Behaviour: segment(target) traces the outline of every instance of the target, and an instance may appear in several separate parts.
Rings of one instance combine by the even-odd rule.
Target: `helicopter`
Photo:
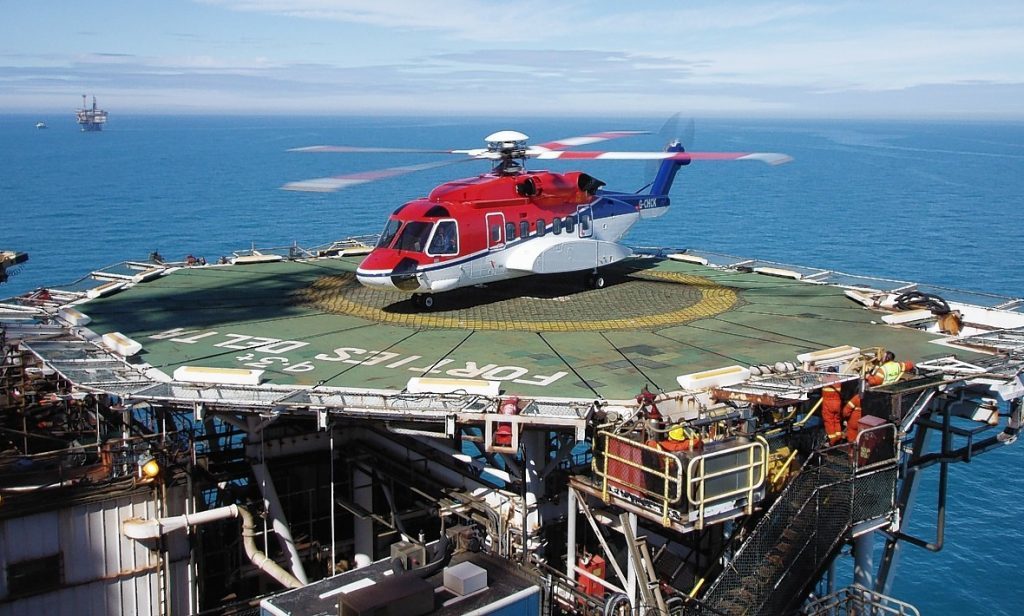
[[[297,148],[290,151],[308,152],[453,154],[493,161],[492,171],[475,177],[447,182],[433,189],[429,195],[403,204],[390,215],[376,245],[360,264],[355,275],[362,286],[408,293],[417,308],[432,310],[437,304],[435,295],[459,288],[532,275],[583,272],[586,287],[599,290],[607,284],[601,269],[633,255],[630,248],[618,242],[638,220],[661,217],[671,205],[668,194],[679,168],[696,160],[754,160],[777,166],[793,159],[785,154],[757,152],[688,152],[677,139],[660,152],[577,151],[568,148],[643,134],[643,131],[610,131],[528,146],[528,136],[515,130],[502,130],[486,136],[484,149],[434,150],[320,145]],[[654,181],[635,193],[604,190],[605,183],[580,170],[563,173],[525,169],[527,159],[616,160],[660,161]],[[287,190],[329,192],[371,181],[451,164],[445,161],[293,182],[281,187]]]

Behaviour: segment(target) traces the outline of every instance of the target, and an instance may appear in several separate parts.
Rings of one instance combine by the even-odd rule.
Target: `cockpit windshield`
[[[401,225],[400,221],[396,219],[389,219],[380,237],[376,246],[378,248],[386,248],[391,244]]]
[[[426,247],[426,243],[433,225],[431,222],[427,222],[413,221],[406,224],[402,230],[393,248],[399,250],[419,252],[423,252]]]

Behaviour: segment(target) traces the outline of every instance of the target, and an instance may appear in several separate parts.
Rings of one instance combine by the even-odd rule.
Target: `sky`
[[[83,93],[98,96],[100,106],[119,113],[363,114],[432,115],[613,115],[660,116],[673,113],[724,117],[1024,119],[1024,3],[1019,0],[971,2],[938,0],[776,1],[462,0],[428,2],[421,0],[89,0],[85,2],[0,0],[0,113],[63,112],[79,104]]]

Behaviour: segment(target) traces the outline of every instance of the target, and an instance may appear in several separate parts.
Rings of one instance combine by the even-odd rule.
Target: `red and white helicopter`
[[[593,289],[606,285],[600,269],[631,256],[632,250],[618,242],[638,220],[663,216],[671,203],[668,194],[678,168],[695,160],[755,160],[778,166],[792,159],[779,153],[687,152],[677,140],[660,152],[570,151],[566,148],[645,133],[637,131],[606,132],[528,146],[526,134],[506,129],[485,137],[487,148],[456,150],[416,150],[397,148],[366,148],[343,146],[313,146],[292,150],[308,152],[412,152],[458,154],[495,161],[492,171],[481,176],[449,182],[436,187],[428,196],[405,203],[391,214],[377,244],[356,270],[359,282],[368,287],[394,289],[411,294],[415,305],[429,310],[435,306],[434,295],[462,287],[536,274],[587,272],[586,284]],[[662,161],[648,192],[628,193],[603,190],[604,182],[582,172],[557,173],[524,169],[526,159],[561,159],[639,160]],[[452,163],[447,161],[294,182],[282,186],[289,190],[327,192],[370,181]]]

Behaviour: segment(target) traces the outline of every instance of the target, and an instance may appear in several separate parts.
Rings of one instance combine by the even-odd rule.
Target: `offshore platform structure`
[[[82,95],[82,107],[76,111],[77,122],[81,127],[81,131],[86,132],[100,132],[107,121],[108,116],[108,112],[97,107],[96,97],[93,95],[91,108],[87,106],[87,98],[85,94]]]
[[[418,312],[399,293],[360,287],[354,273],[370,245],[352,239],[312,249],[250,250],[216,265],[135,260],[92,273],[72,285],[37,290],[0,303],[0,614],[70,604],[97,613],[418,614],[916,614],[914,607],[889,596],[900,550],[908,543],[935,551],[943,544],[948,467],[1017,440],[1024,393],[1024,301],[694,251],[652,251],[611,267],[605,289],[567,289],[564,279],[540,277],[452,293],[449,311]],[[907,519],[930,513],[911,498],[922,476],[938,466],[935,539],[908,535]],[[840,435],[823,427],[823,414],[832,412],[826,391],[860,408]],[[871,385],[886,352],[917,365],[887,384]]]

